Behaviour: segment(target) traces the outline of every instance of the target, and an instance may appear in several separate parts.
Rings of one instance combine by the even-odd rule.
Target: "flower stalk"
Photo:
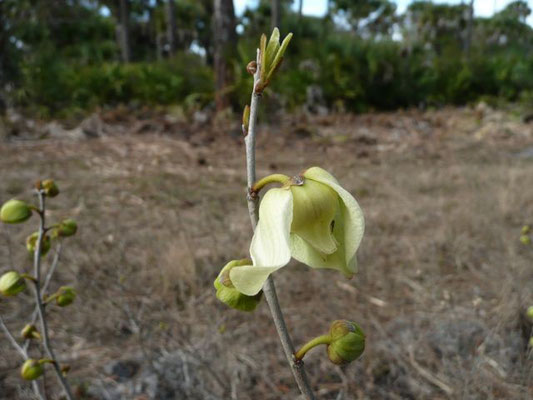
[[[331,336],[329,335],[322,335],[311,340],[302,346],[294,355],[295,359],[298,360],[302,360],[306,353],[313,348],[320,345],[329,345],[331,342]]]
[[[279,183],[283,185],[287,185],[290,182],[291,178],[283,174],[272,174],[261,179],[254,184],[251,189],[251,192],[258,194],[261,190],[264,187],[269,184],[275,183]]]
[[[43,243],[43,239],[46,231],[45,224],[46,220],[45,213],[45,192],[41,189],[37,189],[37,193],[39,200],[39,205],[38,214],[40,218],[38,236],[34,256],[34,275],[35,279],[34,286],[34,292],[38,315],[41,328],[40,330],[43,340],[43,345],[46,355],[53,361],[52,364],[58,381],[64,391],[65,397],[69,400],[74,399],[69,383],[64,377],[50,342],[49,334],[44,306],[41,296],[41,289],[40,285],[41,277],[41,261],[42,257],[41,250]]]
[[[258,198],[257,194],[253,189],[256,180],[255,159],[256,128],[258,107],[263,87],[261,87],[261,80],[262,60],[263,54],[258,48],[257,53],[256,62],[257,66],[254,75],[254,83],[251,97],[249,123],[247,133],[245,137],[248,196],[247,197],[249,213],[251,219],[251,223],[254,230],[258,222]],[[269,306],[271,314],[285,354],[290,366],[296,382],[302,394],[306,400],[314,400],[315,397],[306,373],[303,362],[299,361],[294,358],[294,347],[285,322],[279,303],[273,278],[269,276],[263,287],[263,292]],[[265,44],[262,43],[261,49],[265,49]]]

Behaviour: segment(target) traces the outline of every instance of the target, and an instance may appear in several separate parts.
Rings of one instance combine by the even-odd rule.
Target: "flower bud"
[[[13,296],[23,291],[26,287],[26,283],[24,279],[18,272],[14,271],[10,271],[3,274],[0,278],[0,293],[5,296]]]
[[[531,240],[529,236],[527,235],[521,235],[520,238],[521,243],[525,245],[529,245],[531,244]]]
[[[530,233],[531,229],[529,225],[524,225],[521,230],[521,234],[524,235],[528,235]]]
[[[526,316],[532,321],[533,321],[533,306],[529,306],[526,312]]]
[[[73,236],[77,231],[77,224],[75,220],[69,218],[64,220],[54,228],[52,232],[52,236],[56,237],[66,237]]]
[[[5,223],[14,224],[21,223],[29,219],[32,215],[31,207],[23,201],[12,199],[3,204],[0,210],[0,220]]]
[[[340,365],[349,363],[360,357],[364,350],[365,346],[365,335],[359,326],[353,322],[345,320],[337,320],[332,323],[329,334],[331,338],[331,342],[328,346],[327,350],[329,359],[335,364]]]
[[[332,189],[326,185],[310,179],[300,178],[302,179],[289,186],[293,196],[293,218],[291,228],[291,232],[299,236],[316,249],[325,254],[331,254],[337,250],[337,243],[332,233],[332,223],[339,207],[339,201],[337,193]]]
[[[246,69],[247,71],[250,75],[254,75],[256,73],[257,69],[257,64],[255,60],[254,61],[250,61],[247,65]]]
[[[32,359],[28,359],[23,363],[21,370],[21,375],[23,379],[28,380],[34,380],[38,378],[43,375],[44,371],[43,363],[38,360]]]
[[[247,259],[241,260],[233,260],[225,265],[214,282],[214,286],[216,290],[216,297],[222,302],[232,308],[243,311],[253,311],[262,298],[262,291],[253,296],[248,296],[243,294],[236,289],[231,281],[229,273],[233,267],[241,266],[252,265],[251,261]]]
[[[67,364],[63,365],[62,365],[60,369],[63,376],[66,377],[69,372],[70,372],[71,368],[71,366]]]
[[[27,339],[38,339],[42,338],[34,324],[28,324],[22,329],[21,334],[22,338]]]
[[[36,252],[37,242],[39,234],[38,232],[35,232],[26,238],[26,247],[29,253],[32,255]],[[51,247],[51,240],[49,236],[45,234],[43,237],[42,241],[41,250],[41,255],[44,256],[48,253]]]
[[[56,196],[59,194],[59,190],[55,182],[51,179],[48,179],[41,182],[41,187],[47,197],[51,197],[51,198]]]
[[[63,307],[70,305],[75,299],[76,297],[76,293],[74,289],[74,288],[67,286],[61,286],[57,292],[56,303],[58,306]]]
[[[250,111],[250,107],[247,105],[246,105],[243,112],[242,122],[242,126],[245,134],[246,136],[248,129],[249,125]]]

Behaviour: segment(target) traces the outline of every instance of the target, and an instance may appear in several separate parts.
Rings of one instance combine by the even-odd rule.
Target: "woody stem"
[[[313,392],[302,361],[294,360],[294,347],[281,310],[277,296],[273,278],[269,276],[263,287],[263,291],[271,312],[272,317],[282,345],[283,350],[291,368],[295,380],[305,400],[315,400],[315,396]],[[256,179],[255,162],[255,150],[256,128],[258,104],[261,94],[256,89],[260,79],[261,67],[261,53],[258,49],[257,54],[257,69],[254,75],[254,87],[252,93],[250,108],[250,118],[249,122],[248,133],[245,138],[246,150],[247,181],[248,197],[248,207],[253,229],[255,230],[258,220],[258,196],[255,196],[252,188]]]

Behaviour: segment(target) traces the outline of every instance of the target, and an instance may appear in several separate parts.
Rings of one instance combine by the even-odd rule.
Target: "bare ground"
[[[357,321],[367,333],[367,347],[361,359],[343,368],[329,364],[323,348],[310,352],[305,361],[314,388],[321,399],[525,399],[533,397],[533,364],[527,344],[532,326],[522,315],[527,306],[533,304],[533,248],[518,241],[522,225],[533,222],[533,126],[508,113],[486,110],[452,109],[437,111],[326,117],[319,119],[293,118],[277,126],[262,126],[258,146],[258,177],[275,172],[292,174],[316,164],[332,172],[359,201],[366,215],[367,229],[359,254],[360,273],[351,281],[334,272],[313,270],[294,264],[276,274],[275,279],[286,319],[296,345],[325,332],[331,320],[342,318]],[[298,396],[265,303],[250,315],[229,309],[215,299],[212,282],[227,260],[246,257],[251,234],[244,194],[244,146],[235,126],[222,123],[181,134],[153,134],[149,124],[145,134],[107,136],[89,140],[10,141],[0,145],[0,202],[13,197],[31,200],[31,183],[40,178],[55,178],[62,194],[50,202],[49,219],[74,216],[81,226],[78,235],[67,241],[54,285],[71,284],[79,290],[79,300],[70,308],[50,310],[53,341],[63,361],[73,365],[70,377],[80,398],[113,398],[136,399],[294,399]],[[0,399],[31,399],[26,385],[18,376],[20,361],[3,335],[0,339]],[[0,273],[10,267],[8,248],[12,249],[15,267],[29,271],[30,266],[22,244],[36,220],[6,228],[0,236]],[[16,300],[0,301],[0,311],[17,333],[31,313],[30,297],[26,294]],[[148,370],[155,373],[155,392],[143,380]],[[132,369],[122,373],[115,360],[131,361]],[[51,392],[56,387],[52,374],[46,377]]]

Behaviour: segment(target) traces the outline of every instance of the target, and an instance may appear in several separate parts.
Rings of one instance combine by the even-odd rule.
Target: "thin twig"
[[[4,332],[8,339],[12,345],[20,354],[24,360],[30,359],[27,352],[22,346],[21,347],[14,337],[5,323],[1,315],[0,316],[0,327]],[[41,400],[45,399],[42,394],[37,381],[33,379],[32,384],[33,390],[36,396]]]
[[[48,328],[44,307],[41,296],[41,289],[40,285],[41,277],[41,253],[43,238],[46,232],[45,223],[45,196],[43,190],[38,190],[37,192],[39,200],[39,210],[40,222],[37,241],[34,256],[34,275],[35,279],[34,290],[36,304],[41,327],[44,349],[50,359],[54,360],[53,366],[58,380],[63,389],[68,400],[73,400],[74,398],[69,385],[62,373],[58,362],[50,343]]]
[[[47,272],[45,280],[41,290],[41,300],[45,296],[52,277],[55,271],[59,261],[62,250],[62,244],[63,243],[59,242],[51,265]],[[35,324],[37,320],[38,316],[38,306],[36,305],[35,309],[32,316],[30,324]],[[23,347],[26,351],[31,343],[31,339],[27,339],[23,345]]]
[[[11,333],[9,329],[6,325],[2,317],[0,315],[0,326],[11,343],[14,348],[18,351],[25,360],[28,358],[27,352],[19,344]]]
[[[453,395],[454,391],[448,384],[444,382],[433,374],[425,369],[417,363],[414,357],[414,354],[412,346],[409,346],[408,349],[409,357],[409,361],[418,373],[425,379],[431,383],[438,387],[443,391],[449,396]]]
[[[275,285],[272,276],[270,276],[263,287],[263,291],[267,302],[286,357],[289,363],[294,377],[301,392],[305,399],[310,400],[314,400],[315,397],[310,384],[302,361],[296,362],[294,356],[294,347],[283,316],[276,293]],[[249,213],[254,231],[258,221],[258,196],[253,194],[251,189],[256,180],[255,165],[255,145],[257,114],[259,101],[261,94],[256,91],[256,86],[259,80],[261,67],[261,55],[259,49],[257,51],[257,67],[254,77],[254,85],[251,98],[249,126],[247,134],[245,138],[246,150],[247,182],[247,196]]]
[[[50,284],[51,280],[52,277],[58,264],[61,255],[62,249],[62,242],[60,241],[57,246],[56,252],[54,256],[54,258],[50,267],[48,271],[47,272],[44,283],[41,290],[42,294],[45,295],[48,288]]]
[[[7,250],[8,252],[8,259],[10,268],[12,268],[14,265],[10,237],[9,235],[7,226],[4,225],[6,224],[2,224],[3,226],[3,233],[5,237]]]

